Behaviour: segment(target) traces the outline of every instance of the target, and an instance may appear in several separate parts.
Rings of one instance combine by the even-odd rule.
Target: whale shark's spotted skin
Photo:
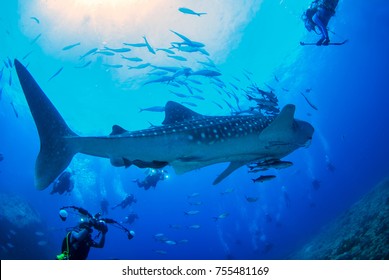
[[[260,132],[270,124],[274,117],[268,117],[252,115],[250,116],[213,117],[202,118],[195,120],[191,120],[180,123],[161,126],[134,132],[125,132],[119,135],[123,137],[146,137],[182,133],[187,133],[187,140],[200,144],[213,144],[219,142],[223,142],[229,138],[237,138],[251,134]],[[175,102],[174,106],[182,106],[176,103]]]

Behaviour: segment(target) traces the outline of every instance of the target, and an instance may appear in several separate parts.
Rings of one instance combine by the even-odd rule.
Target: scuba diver
[[[54,181],[53,185],[53,189],[50,193],[50,194],[54,194],[57,193],[61,195],[65,193],[66,192],[70,193],[73,190],[74,186],[73,174],[72,170],[68,168]]]
[[[144,180],[142,181],[141,181],[138,179],[134,180],[140,188],[145,188],[143,189],[147,190],[151,187],[153,187],[155,188],[158,182],[169,178],[168,172],[166,170],[160,169],[148,169],[147,174]]]
[[[317,41],[316,46],[324,45],[329,45],[330,41],[328,33],[327,26],[331,17],[335,14],[335,10],[337,6],[339,0],[314,0],[306,11],[303,13],[302,18],[304,22],[306,28],[309,32],[313,30],[318,34],[321,33],[321,38]],[[319,32],[316,31],[316,26],[319,30]]]
[[[59,260],[83,260],[87,259],[91,247],[98,248],[103,248],[105,244],[105,236],[108,231],[108,227],[107,224],[111,224],[123,230],[127,235],[128,239],[132,239],[134,237],[135,233],[129,230],[113,219],[105,218],[101,218],[101,214],[98,213],[93,216],[86,210],[82,208],[74,206],[65,206],[60,209],[59,215],[62,221],[66,221],[68,214],[65,209],[71,209],[77,211],[77,214],[82,216],[78,226],[69,229],[62,243],[62,253],[55,257]],[[92,238],[93,229],[95,229],[99,232],[95,238]],[[97,242],[94,240],[101,235],[100,240]]]
[[[282,190],[283,197],[285,204],[287,208],[290,208],[291,204],[291,200],[287,191],[285,187],[286,186],[282,186],[281,190]]]
[[[136,219],[139,219],[139,217],[136,213],[132,212],[128,214],[125,218],[123,222],[125,223],[132,224],[134,223]]]
[[[104,215],[108,214],[108,209],[109,203],[107,199],[105,198],[103,198],[100,203],[101,210],[101,214]]]
[[[134,196],[133,194],[128,194],[130,195],[127,195],[125,199],[118,204],[111,208],[112,210],[120,206],[121,206],[122,209],[126,208],[126,207],[131,205],[132,203],[136,203],[137,201]]]

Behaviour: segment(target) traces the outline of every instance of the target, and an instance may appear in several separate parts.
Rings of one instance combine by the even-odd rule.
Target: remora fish
[[[47,188],[69,164],[75,154],[80,153],[100,157],[109,158],[114,166],[128,166],[133,165],[143,168],[161,168],[170,164],[175,170],[179,174],[217,163],[230,162],[229,166],[215,179],[214,184],[219,183],[237,169],[249,163],[272,158],[279,159],[310,142],[314,129],[309,123],[294,119],[295,105],[286,105],[277,117],[266,117],[258,115],[238,116],[208,116],[199,114],[177,103],[169,101],[165,107],[165,118],[162,126],[131,132],[116,129],[116,133],[106,136],[95,136],[87,137],[79,136],[72,131],[29,72],[19,61],[15,59],[15,66],[20,82],[38,131],[41,145],[35,168],[35,186],[41,190]]]
[[[274,175],[262,175],[257,178],[251,180],[255,183],[259,182],[263,183],[263,182],[271,180],[277,177]]]
[[[302,92],[300,92],[301,94],[307,102],[314,110],[318,110],[318,108],[312,103],[310,101]]]

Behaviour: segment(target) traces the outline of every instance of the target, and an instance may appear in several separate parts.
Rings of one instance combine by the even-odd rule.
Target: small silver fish
[[[33,20],[38,24],[40,23],[40,20],[36,17],[31,17],[29,18]]]
[[[157,48],[154,50],[159,51],[163,51],[170,54],[175,54],[175,52],[169,49],[163,48]]]
[[[55,77],[62,71],[64,67],[61,67],[57,70],[58,71],[54,73],[48,80],[49,81],[53,79]]]
[[[143,61],[144,60],[138,57],[127,57],[123,55],[121,55],[122,58],[130,61],[137,62]]]
[[[302,92],[300,92],[301,94],[309,105],[315,110],[318,110],[318,108],[312,103],[310,101]]]
[[[92,62],[93,61],[89,61],[87,62],[82,65],[77,65],[73,67],[78,68],[81,69],[79,68],[84,68],[91,64]]]
[[[114,52],[108,51],[99,50],[93,53],[94,55],[99,54],[109,56],[113,56],[116,54],[112,53]]]
[[[156,54],[156,53],[149,43],[148,42],[146,37],[144,35],[143,38],[145,42],[146,46],[150,53],[155,54]]]
[[[148,46],[144,43],[122,43],[125,45],[135,47],[145,47]]]
[[[217,71],[204,69],[205,70],[199,70],[192,73],[191,75],[199,75],[209,77],[220,76],[221,74],[221,73]]]
[[[223,213],[217,216],[218,217],[213,217],[214,220],[217,221],[220,219],[224,219],[229,216],[229,213]]]
[[[98,48],[94,48],[90,50],[85,53],[84,55],[80,56],[80,59],[82,59],[89,55],[94,54],[97,50],[98,52]]]
[[[185,57],[176,55],[167,55],[167,56],[176,60],[183,61],[187,61],[187,59]]]
[[[140,112],[146,111],[153,112],[163,112],[165,111],[165,107],[163,106],[151,106],[153,107],[144,108],[140,108],[139,111]]]
[[[108,68],[114,68],[119,69],[117,68],[121,68],[124,66],[121,64],[104,64],[102,65]]]
[[[145,64],[140,64],[137,66],[128,66],[128,69],[143,69],[151,65],[150,63],[143,63]]]
[[[80,41],[79,43],[78,41],[77,43],[69,45],[66,46],[61,49],[64,51],[69,50],[77,46],[81,45]]]
[[[199,229],[202,227],[200,225],[196,224],[188,226],[188,229]]]
[[[109,51],[120,53],[132,51],[131,50],[130,48],[110,48],[106,46],[103,48]]]
[[[197,192],[196,192],[194,193],[193,193],[187,196],[189,198],[197,197],[201,194]]]
[[[192,210],[190,211],[183,212],[186,214],[184,215],[196,215],[201,211],[197,210]]]
[[[223,195],[231,193],[234,191],[234,188],[227,188],[226,190],[220,193],[221,194]]]
[[[167,251],[161,250],[153,250],[156,254],[165,255],[167,254]]]
[[[42,34],[37,35],[33,40],[32,40],[30,44],[32,45],[40,38]]]
[[[249,197],[245,196],[246,200],[251,203],[255,203],[254,202],[258,201],[259,198],[257,197]]]
[[[14,102],[10,102],[10,104],[13,110],[16,117],[17,119],[19,116],[19,115],[13,103]]]
[[[166,244],[171,245],[176,245],[177,243],[175,241],[171,240],[167,240],[163,242]]]
[[[188,102],[184,101],[179,103],[187,105],[194,107],[197,107],[197,104],[190,102]]]
[[[183,13],[186,14],[195,15],[199,16],[207,14],[208,13],[202,12],[196,12],[188,8],[182,7],[181,6],[178,10]]]

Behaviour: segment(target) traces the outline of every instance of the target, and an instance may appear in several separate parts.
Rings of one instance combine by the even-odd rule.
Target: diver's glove
[[[102,234],[106,234],[108,231],[108,227],[104,221],[101,229]]]
[[[108,228],[106,224],[103,220],[99,220],[95,222],[94,227],[97,230],[103,233],[104,234],[108,232]]]
[[[128,236],[127,234],[129,240],[130,240],[135,236],[135,232],[131,230],[131,231],[128,232]]]

